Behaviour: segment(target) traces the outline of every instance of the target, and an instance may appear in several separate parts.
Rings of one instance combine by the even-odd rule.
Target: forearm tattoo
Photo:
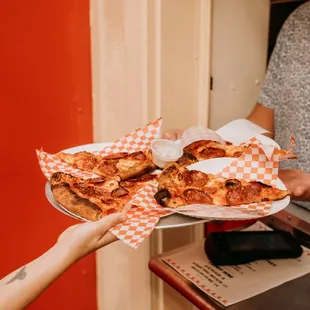
[[[13,278],[9,280],[6,284],[9,284],[17,280],[21,280],[25,279],[26,275],[27,277],[26,266],[23,266],[16,274]]]

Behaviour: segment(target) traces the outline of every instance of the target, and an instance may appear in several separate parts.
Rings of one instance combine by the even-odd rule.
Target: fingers
[[[181,137],[184,131],[182,130],[178,130],[177,135],[177,140],[181,139]]]
[[[96,227],[96,231],[102,235],[103,235],[110,229],[116,225],[126,221],[127,217],[125,213],[114,213],[107,216],[96,222],[95,221]]]
[[[181,136],[183,132],[182,130],[177,129],[175,130],[171,130],[167,131],[164,133],[163,134],[163,138],[166,139],[170,140],[175,141],[181,138]]]
[[[101,237],[98,241],[97,245],[97,249],[98,249],[109,244],[118,240],[118,239],[115,235],[108,231],[110,229],[116,225],[121,223],[127,220],[127,217],[125,213],[115,213],[117,214],[112,214],[104,218],[97,222],[98,226],[97,228],[97,232],[101,234]]]
[[[118,239],[115,235],[108,231],[98,242],[97,247],[98,245],[98,249],[102,247],[112,243],[118,240]]]

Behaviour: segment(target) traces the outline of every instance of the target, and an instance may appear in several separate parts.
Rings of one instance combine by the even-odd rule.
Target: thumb
[[[127,215],[124,213],[113,213],[103,218],[96,222],[96,229],[100,234],[104,234],[105,233],[110,229],[116,225],[121,223],[127,220]]]

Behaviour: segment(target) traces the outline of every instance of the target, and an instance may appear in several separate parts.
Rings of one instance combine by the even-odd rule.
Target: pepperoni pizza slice
[[[189,153],[196,157],[198,161],[214,158],[226,157],[226,151],[225,146],[220,143],[216,141],[208,140],[201,140],[192,143],[184,148],[183,150],[185,153]]]
[[[202,140],[191,143],[183,149],[184,153],[182,157],[178,162],[181,166],[187,166],[195,162],[215,158],[230,157],[237,158],[239,157],[251,146],[247,145],[233,145],[232,143],[228,142],[224,145],[216,141],[208,140]],[[274,153],[279,154],[279,159],[293,159],[298,157],[286,150],[280,150],[276,149]]]
[[[157,175],[145,175],[139,178],[121,182],[113,179],[103,177],[88,179],[84,179],[72,176],[72,175],[60,172],[56,172],[50,177],[51,189],[56,201],[66,209],[71,212],[88,220],[95,221],[109,214],[117,212],[121,212],[137,191],[147,184],[157,181]]]
[[[204,173],[200,171],[190,170],[184,167],[179,166],[176,162],[166,167],[159,178],[158,190],[155,196],[156,201],[163,207],[176,208],[192,204],[204,204],[222,206],[231,206],[268,201],[280,200],[291,193],[287,190],[281,190],[269,185],[264,184],[260,182],[248,182],[244,180],[232,179],[228,179]]]
[[[136,178],[150,172],[154,171],[156,167],[152,160],[151,151],[141,151],[130,153],[123,152],[106,156],[94,155],[96,154],[84,151],[72,154],[61,152],[56,155],[59,159],[76,168],[92,172],[100,176],[125,180],[132,178]]]

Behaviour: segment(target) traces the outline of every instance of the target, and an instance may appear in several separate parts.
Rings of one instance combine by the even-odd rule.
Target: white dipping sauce
[[[152,153],[152,157],[153,161],[158,167],[163,168],[170,162],[176,161],[177,160],[182,156],[183,152],[183,151],[180,146],[175,143],[172,141],[164,139],[158,139],[153,141],[151,147]]]
[[[176,148],[169,145],[163,145],[157,144],[159,145],[154,145],[154,151],[160,156],[167,159],[174,159],[179,157],[180,151]]]

